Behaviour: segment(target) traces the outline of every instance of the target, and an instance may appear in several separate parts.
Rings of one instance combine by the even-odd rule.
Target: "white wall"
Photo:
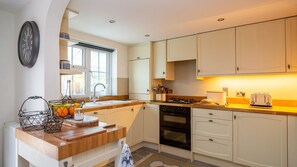
[[[0,74],[1,78],[0,85],[0,166],[3,166],[3,128],[4,122],[11,121],[15,121],[15,113],[17,110],[14,100],[15,98],[15,63],[17,59],[16,53],[15,38],[15,17],[13,14],[0,10],[0,20],[1,24],[0,29]]]
[[[235,92],[238,91],[242,91],[246,92],[247,97],[250,97],[250,94],[257,92],[269,92],[272,96],[273,99],[296,100],[297,98],[297,74],[265,74],[241,75],[225,76],[204,78],[203,80],[196,80],[196,76],[195,72],[196,70],[195,61],[186,61],[182,62],[176,62],[175,67],[175,81],[163,81],[163,84],[168,87],[173,89],[173,94],[177,95],[200,96],[206,96],[206,91],[222,91],[222,87],[228,87],[230,97],[236,97]]]
[[[59,34],[60,26],[63,14],[69,0],[33,0],[17,13],[16,28],[16,34],[19,34],[19,31],[23,23],[28,20],[32,20],[36,22],[39,28],[40,34],[40,46],[38,58],[35,65],[31,68],[24,67],[19,63],[17,63],[16,68],[16,93],[17,91],[16,100],[16,106],[20,106],[23,101],[29,96],[36,95],[42,96],[48,100],[55,99],[59,98],[59,43]]]

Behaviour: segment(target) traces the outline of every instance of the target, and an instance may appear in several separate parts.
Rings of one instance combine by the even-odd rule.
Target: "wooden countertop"
[[[46,133],[42,130],[36,131],[24,131],[20,128],[16,129],[16,138],[21,141],[29,145],[34,148],[40,152],[45,154],[55,159],[60,160],[64,159],[83,152],[102,146],[109,143],[114,142],[122,138],[126,137],[126,127],[116,126],[117,127],[106,128],[107,131],[103,133],[97,134],[92,135],[84,138],[68,142],[58,138],[54,135],[76,129],[76,128],[68,126],[63,126],[61,132],[55,133]],[[107,124],[100,122],[98,126],[103,126]]]
[[[137,105],[141,104],[145,104],[145,102],[143,101],[134,100],[128,103],[122,104],[115,104],[103,106],[96,106],[88,108],[83,108],[84,113],[85,112],[88,112],[97,110],[110,109],[118,108],[123,107]]]
[[[284,115],[288,115],[297,116],[297,107],[292,107],[278,106],[274,106],[269,108],[265,107],[255,107],[251,106],[248,104],[236,104],[232,103],[225,106],[211,105],[205,105],[198,102],[193,104],[185,104],[169,103],[157,101],[150,101],[147,103],[154,104],[162,105],[181,106],[195,108],[213,109],[216,110],[223,110],[232,111],[243,112],[260,113],[265,114]]]

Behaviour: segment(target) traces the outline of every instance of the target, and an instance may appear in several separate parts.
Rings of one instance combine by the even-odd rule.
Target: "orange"
[[[67,116],[69,111],[68,110],[66,107],[59,107],[58,109],[57,107],[56,114],[57,117],[62,117],[63,118]]]
[[[75,108],[76,107],[72,106],[67,110],[69,110],[69,114],[72,116],[74,116]]]

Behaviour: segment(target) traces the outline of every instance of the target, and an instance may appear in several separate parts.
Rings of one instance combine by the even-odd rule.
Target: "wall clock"
[[[37,24],[33,21],[26,21],[22,26],[19,34],[18,43],[18,56],[21,64],[26,67],[30,68],[33,67],[36,62],[38,55],[40,43],[40,37],[39,30]]]

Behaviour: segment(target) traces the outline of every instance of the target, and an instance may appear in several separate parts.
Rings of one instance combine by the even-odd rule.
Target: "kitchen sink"
[[[83,108],[91,108],[104,106],[108,106],[120,104],[125,104],[133,102],[129,100],[108,100],[106,101],[90,102],[85,103],[83,106]]]

